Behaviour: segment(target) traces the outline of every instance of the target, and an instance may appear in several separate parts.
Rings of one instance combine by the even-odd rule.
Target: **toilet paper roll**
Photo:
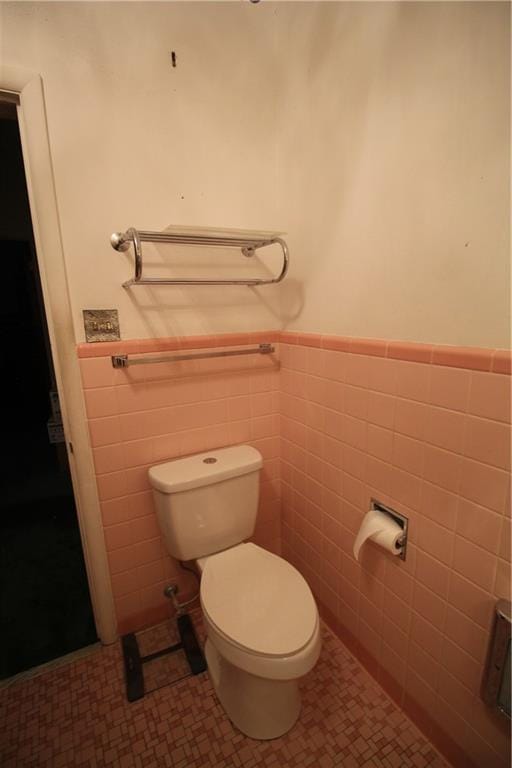
[[[388,515],[376,509],[371,509],[366,513],[354,543],[353,551],[355,559],[358,560],[360,548],[368,538],[392,554],[396,555],[400,554],[402,547],[399,540],[403,533],[402,527]]]

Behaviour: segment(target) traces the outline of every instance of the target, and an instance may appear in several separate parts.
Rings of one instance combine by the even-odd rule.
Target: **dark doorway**
[[[16,109],[14,105],[0,102],[0,263],[4,289],[0,306],[0,334],[3,363],[1,380],[3,449],[0,461],[2,480],[0,502],[0,679],[5,678],[90,644],[97,640],[63,432],[32,228]]]

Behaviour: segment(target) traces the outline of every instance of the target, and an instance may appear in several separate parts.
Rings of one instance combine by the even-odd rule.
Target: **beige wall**
[[[59,208],[77,340],[83,340],[82,308],[119,308],[123,338],[254,330],[277,327],[275,290],[262,293],[248,288],[137,288],[128,293],[120,284],[132,275],[132,257],[114,252],[108,243],[111,232],[132,227],[160,230],[171,224],[187,224],[276,229],[276,138],[275,27],[273,11],[248,4],[122,3],[19,3],[0,3],[1,63],[40,71],[43,78]],[[225,272],[247,268],[247,261],[238,255],[223,267]],[[170,64],[173,49],[177,57],[176,69]],[[151,260],[160,258],[148,249]],[[198,254],[189,255],[195,264]]]
[[[0,3],[1,63],[35,69],[43,75],[55,178],[77,341],[83,340],[82,308],[119,308],[123,338],[284,328],[344,335],[496,347],[509,346],[510,294],[508,227],[509,201],[509,9],[506,3],[44,3]],[[108,243],[110,232],[130,226],[157,230],[176,223],[287,230],[293,266],[283,286],[264,288],[137,288],[126,292],[120,284],[131,276],[132,256],[115,253]],[[219,275],[249,267],[236,256],[229,262],[212,252],[186,255],[196,273],[220,261]],[[152,262],[169,260],[170,250],[146,250]],[[170,64],[170,51],[177,53],[177,68]]]
[[[287,4],[281,14],[281,47],[286,56],[280,95],[281,196],[284,227],[288,232],[293,261],[292,277],[304,290],[302,309],[297,315],[292,307],[286,327],[292,330],[448,344],[509,347],[510,281],[508,228],[509,206],[509,6],[502,3],[310,3]]]

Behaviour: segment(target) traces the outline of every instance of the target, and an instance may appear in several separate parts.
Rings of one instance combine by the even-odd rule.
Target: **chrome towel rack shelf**
[[[287,245],[283,239],[276,234],[233,230],[214,230],[206,228],[189,229],[191,228],[171,228],[163,232],[144,231],[130,228],[124,232],[113,233],[110,239],[112,247],[118,251],[126,251],[133,245],[135,260],[135,273],[134,278],[123,283],[123,287],[130,287],[134,285],[242,285],[255,286],[279,283],[286,275],[289,265],[289,253]],[[277,243],[282,248],[283,264],[280,272],[276,277],[266,278],[243,278],[221,279],[197,278],[171,278],[143,277],[142,242],[167,243],[182,245],[229,247],[240,248],[244,257],[254,257],[256,251]]]
[[[266,354],[272,354],[275,350],[273,345],[269,343],[263,343],[256,347],[247,349],[231,350],[225,350],[173,355],[172,357],[163,356],[155,357],[130,357],[127,355],[115,355],[111,357],[113,368],[124,368],[133,365],[194,360],[210,358],[218,358],[241,355]]]

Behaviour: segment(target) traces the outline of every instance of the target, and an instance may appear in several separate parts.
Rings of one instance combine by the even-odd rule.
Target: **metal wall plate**
[[[115,341],[120,340],[120,334],[118,312],[115,308],[107,310],[83,310],[84,325],[86,338],[86,342],[96,342]]]
[[[486,704],[498,710],[501,714],[510,719],[511,715],[511,694],[510,671],[512,607],[510,600],[500,599],[496,604],[495,609],[494,622],[490,639],[484,673],[481,688],[481,697]]]

